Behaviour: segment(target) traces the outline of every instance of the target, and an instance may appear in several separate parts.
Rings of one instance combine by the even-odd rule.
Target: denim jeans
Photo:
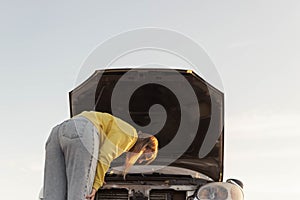
[[[87,119],[83,117],[77,117],[65,121],[53,128],[49,137],[46,143],[46,152],[44,176],[44,187],[43,192],[44,200],[85,200],[86,195],[90,194],[93,184],[97,163],[99,147],[99,134],[96,127]]]

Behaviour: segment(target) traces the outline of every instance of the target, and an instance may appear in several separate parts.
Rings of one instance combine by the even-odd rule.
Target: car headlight
[[[242,197],[244,196],[242,190],[239,186],[229,183],[219,182],[215,182],[217,183],[210,183],[203,186],[198,190],[197,194],[197,198],[200,200],[241,200],[245,199]]]

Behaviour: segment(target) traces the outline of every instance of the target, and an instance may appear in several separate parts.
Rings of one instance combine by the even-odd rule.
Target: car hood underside
[[[152,133],[156,136],[159,142],[159,152],[157,158],[153,164],[157,165],[178,167],[202,173],[209,177],[215,181],[221,181],[223,172],[223,136],[224,132],[223,121],[223,93],[215,88],[205,81],[191,70],[155,69],[111,69],[109,70],[98,70],[79,86],[70,92],[70,104],[71,116],[75,116],[81,112],[93,110],[110,113],[140,128],[144,132]],[[186,97],[182,98],[177,95],[185,91],[184,84],[188,84],[197,100],[189,101],[192,97]],[[112,167],[117,166],[121,166],[125,158],[121,156],[112,163]],[[134,89],[130,96],[125,92],[135,85],[139,86]],[[162,126],[158,132],[154,127]],[[149,126],[149,124],[157,124],[157,126]],[[189,141],[188,145],[184,145],[186,141]],[[196,127],[193,131],[190,127]],[[116,101],[115,96],[119,97]],[[185,121],[185,125],[181,124]]]

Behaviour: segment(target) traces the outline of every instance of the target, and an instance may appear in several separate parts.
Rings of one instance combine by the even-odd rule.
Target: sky
[[[0,145],[0,177],[1,199],[37,199],[43,180],[44,154],[44,145],[52,127],[69,117],[69,107],[68,94],[78,83],[78,75],[86,59],[100,44],[112,37],[127,31],[149,27],[172,30],[190,38],[205,50],[220,76],[225,94],[225,150],[224,179],[237,178],[244,182],[245,200],[282,199],[297,199],[300,194],[299,188],[300,148],[298,144],[300,134],[297,128],[300,119],[299,68],[300,38],[300,1],[285,0],[205,1],[193,1],[111,1],[18,1],[11,1],[1,1],[0,12],[0,86],[1,96],[0,100],[1,122],[0,132],[1,136]],[[169,55],[156,56],[157,52],[150,52],[145,63],[153,62],[167,65],[184,63],[176,58],[166,59]],[[120,59],[114,63],[119,66],[139,58],[138,64],[144,64],[143,56],[137,53]]]

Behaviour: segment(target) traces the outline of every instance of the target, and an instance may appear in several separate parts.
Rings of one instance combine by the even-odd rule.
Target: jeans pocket
[[[88,122],[87,120],[75,119],[70,119],[66,121],[65,121],[62,126],[62,135],[70,139],[74,139],[83,137],[84,134],[86,134],[85,132],[89,131],[87,126]]]
[[[70,139],[74,139],[82,137],[81,131],[79,127],[80,127],[80,124],[71,119],[70,119],[66,121],[62,124],[62,136],[63,136]]]

